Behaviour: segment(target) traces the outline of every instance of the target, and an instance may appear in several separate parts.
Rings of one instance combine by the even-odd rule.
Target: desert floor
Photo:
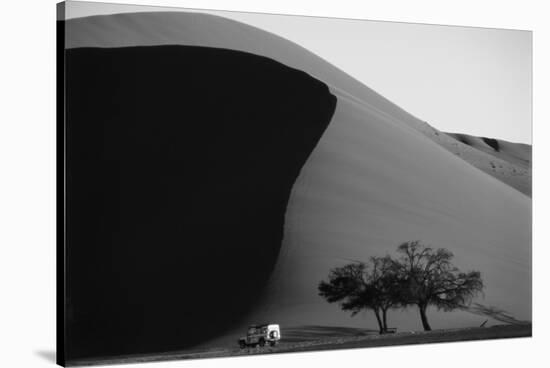
[[[140,356],[136,355],[112,358],[86,359],[70,362],[69,366],[76,366],[118,364],[186,359],[194,359],[281,353],[315,351],[403,345],[493,339],[527,337],[532,336],[532,325],[527,323],[522,325],[497,325],[489,327],[483,327],[433,330],[428,332],[422,331],[403,331],[393,334],[379,335],[376,331],[372,330],[342,327],[322,326],[303,326],[287,329],[280,344],[274,347],[252,348],[240,349],[235,341],[235,347],[222,347],[199,351],[183,351],[152,354]]]

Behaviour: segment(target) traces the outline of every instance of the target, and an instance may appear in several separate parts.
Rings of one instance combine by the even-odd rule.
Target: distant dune
[[[492,138],[480,137],[476,137],[464,134],[450,133],[445,133],[437,130],[426,123],[422,125],[418,125],[417,129],[429,138],[446,149],[482,171],[525,194],[530,197],[532,188],[532,181],[531,164],[532,150],[530,145],[509,142]]]
[[[531,223],[530,148],[498,140],[498,151],[493,141],[485,142],[476,138],[439,132],[309,51],[282,38],[247,25],[215,16],[175,12],[171,13],[141,13],[81,18],[67,21],[67,47],[113,47],[175,44],[230,49],[264,56],[305,72],[328,85],[338,102],[330,123],[303,167],[291,191],[284,221],[284,235],[277,261],[260,298],[232,329],[219,336],[215,334],[202,347],[228,345],[245,332],[248,324],[263,322],[281,323],[282,329],[306,325],[322,325],[373,328],[376,322],[369,312],[352,318],[317,295],[317,284],[332,268],[353,260],[364,260],[371,256],[393,253],[400,242],[419,239],[429,245],[447,248],[454,253],[457,266],[465,270],[480,270],[486,286],[485,295],[475,300],[481,304],[498,307],[520,320],[531,320]],[[462,311],[447,313],[429,309],[429,317],[434,328],[452,328],[478,325],[486,318]],[[422,328],[415,309],[389,313],[389,324],[401,330],[416,330]],[[224,275],[220,275],[220,283],[215,286],[239,288],[238,284],[223,284]],[[189,296],[189,304],[202,301]]]
[[[460,134],[446,133],[450,136],[463,143],[480,151],[488,154],[497,159],[490,159],[487,167],[487,159],[479,157],[477,160],[472,157],[471,164],[481,169],[485,172],[499,179],[529,196],[531,196],[532,184],[532,147],[529,145],[482,137],[475,137],[464,134]],[[454,152],[458,152],[464,159],[468,160],[469,156],[468,154],[461,155],[460,148],[464,154],[464,148],[456,144]]]

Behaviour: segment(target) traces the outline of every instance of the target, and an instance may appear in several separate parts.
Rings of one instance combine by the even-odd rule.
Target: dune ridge
[[[299,45],[280,37],[252,26],[221,17],[208,14],[177,12],[153,12],[151,13],[128,13],[71,19],[66,22],[67,31],[66,43],[67,48],[90,47],[116,47],[138,45],[162,45],[177,44],[224,48],[248,52],[268,57],[295,68],[302,70],[323,81],[330,86],[392,115],[397,123],[416,130],[453,154],[460,157],[477,168],[529,196],[531,195],[531,173],[529,168],[501,162],[499,155],[492,166],[489,158],[476,145],[473,150],[452,135],[441,132],[401,108],[336,67]]]

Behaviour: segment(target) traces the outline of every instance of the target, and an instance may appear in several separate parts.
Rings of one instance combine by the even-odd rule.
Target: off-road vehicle
[[[253,325],[249,326],[246,336],[239,339],[239,346],[243,349],[246,347],[254,347],[258,346],[262,347],[268,344],[271,346],[275,346],[281,338],[280,329],[278,324],[262,324],[260,325]]]

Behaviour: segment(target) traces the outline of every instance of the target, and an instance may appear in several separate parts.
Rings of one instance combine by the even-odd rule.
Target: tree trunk
[[[420,304],[419,307],[420,314],[423,327],[425,331],[431,331],[431,328],[428,321],[426,313],[427,305]]]
[[[377,309],[373,309],[378,323],[379,329],[380,334],[382,334],[384,330],[383,327],[382,321],[380,317],[379,310]]]
[[[386,332],[388,331],[387,320],[387,309],[382,309],[383,325],[383,331]]]

